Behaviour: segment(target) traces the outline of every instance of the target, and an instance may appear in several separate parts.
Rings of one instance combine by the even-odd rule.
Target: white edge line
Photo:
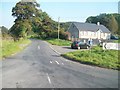
[[[49,76],[47,72],[47,78],[50,84],[51,84],[51,81]]]
[[[49,62],[52,63],[52,61]]]
[[[61,53],[55,50],[51,45],[52,44],[50,44],[47,42],[46,42],[53,51],[60,55],[61,55]]]
[[[40,49],[40,46],[38,46],[38,49]]]
[[[50,48],[58,54],[60,55],[62,54],[54,49],[53,48],[53,47],[49,45]]]

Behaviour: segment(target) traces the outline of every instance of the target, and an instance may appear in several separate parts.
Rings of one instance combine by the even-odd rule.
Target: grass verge
[[[2,47],[1,45],[0,49],[2,49],[2,53],[1,51],[0,56],[2,59],[3,57],[7,57],[18,52],[22,50],[29,44],[30,44],[31,41],[27,39],[23,40],[22,40],[14,42],[13,40],[2,40]]]
[[[71,41],[59,39],[48,39],[50,40],[45,40],[48,42],[52,44],[52,45],[65,46],[70,46],[71,42]]]
[[[120,43],[120,39],[118,40],[114,40],[114,43]]]
[[[120,54],[120,51],[114,50],[102,50],[102,48],[101,48],[97,46],[95,47],[91,50],[81,51],[70,52],[65,54],[62,54],[62,56],[68,59],[76,61],[84,64],[93,65],[105,68],[120,70],[120,62],[118,60],[118,51]]]

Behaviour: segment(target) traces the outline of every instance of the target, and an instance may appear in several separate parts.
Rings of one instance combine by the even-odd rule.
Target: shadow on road
[[[71,47],[64,46],[64,47],[61,48],[71,49]]]
[[[50,56],[56,57],[60,57],[60,55],[52,55]]]

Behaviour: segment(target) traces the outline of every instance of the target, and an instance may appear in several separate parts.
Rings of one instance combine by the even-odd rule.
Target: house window
[[[105,33],[101,33],[103,34],[103,37],[105,37]]]
[[[88,32],[86,30],[86,35],[88,35]]]
[[[84,31],[81,31],[81,35],[84,35]]]
[[[91,36],[93,36],[93,32],[91,32]]]
[[[84,36],[84,32],[83,30],[83,34]]]

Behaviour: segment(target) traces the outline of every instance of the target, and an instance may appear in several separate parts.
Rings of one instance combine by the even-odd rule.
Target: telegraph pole
[[[58,17],[58,38],[59,40],[59,36],[60,24],[60,17]]]

